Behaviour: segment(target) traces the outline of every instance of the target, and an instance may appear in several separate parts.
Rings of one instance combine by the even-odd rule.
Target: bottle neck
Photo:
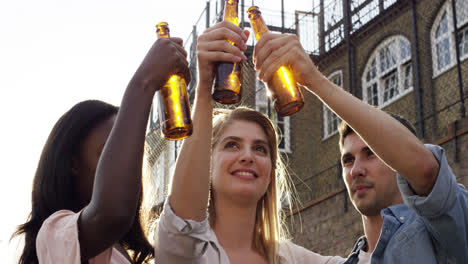
[[[225,3],[224,16],[224,20],[227,21],[228,21],[236,25],[237,26],[239,25],[238,12],[238,3],[235,1],[230,2],[232,3],[228,3],[231,1],[226,1]]]
[[[163,38],[169,38],[170,36],[168,30],[167,31],[165,30],[160,30],[157,35],[158,39]]]
[[[261,37],[265,34],[269,32],[269,30],[264,21],[261,15],[256,15],[252,17],[251,16],[251,21],[252,27],[255,33],[256,40],[259,41]]]

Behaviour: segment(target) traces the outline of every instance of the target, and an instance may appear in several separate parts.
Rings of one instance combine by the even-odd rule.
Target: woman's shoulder
[[[78,219],[80,215],[80,212],[77,213],[69,210],[60,210],[49,216],[43,223],[39,231],[36,241],[36,249],[38,258],[40,263],[72,263],[77,264],[81,263],[80,248],[78,230]],[[129,264],[125,257],[117,250],[113,248],[108,248],[96,256],[89,260],[89,263],[110,264]]]
[[[53,263],[48,261],[66,261],[69,263],[80,263],[78,231],[78,225],[77,225],[79,214],[68,210],[60,210],[49,216],[43,223],[38,233],[36,241],[36,249],[38,258],[40,262]]]
[[[345,259],[339,256],[324,256],[309,250],[301,246],[297,245],[292,242],[288,240],[285,240],[280,243],[279,248],[279,252],[281,260],[281,264],[298,263],[324,264],[330,264],[339,263]]]
[[[69,210],[59,210],[48,217],[43,223],[39,231],[38,236],[38,240],[48,237],[56,233],[69,232],[78,234],[77,231],[77,225],[79,214]],[[74,235],[69,233],[68,233],[68,235]],[[72,239],[75,237],[69,237]]]

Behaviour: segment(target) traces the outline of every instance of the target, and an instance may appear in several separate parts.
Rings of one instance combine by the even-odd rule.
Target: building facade
[[[344,30],[348,27],[350,33],[343,32],[341,42],[324,52],[319,52],[311,56],[321,72],[336,84],[361,99],[384,110],[403,116],[411,122],[424,142],[440,145],[446,149],[449,162],[461,183],[468,187],[468,121],[464,112],[467,106],[468,80],[468,41],[466,36],[468,28],[468,0],[455,0],[457,23],[455,28],[453,16],[452,1],[421,0],[417,1],[390,1],[389,5],[380,10],[386,1],[334,1],[338,3],[348,2],[348,24],[345,15],[341,16]],[[311,94],[305,93],[306,104],[302,111],[291,117],[291,152],[287,154],[290,166],[295,175],[295,184],[300,203],[288,219],[293,241],[314,251],[332,255],[348,255],[358,237],[363,235],[361,218],[350,202],[341,174],[337,127],[340,120],[327,107]],[[364,16],[358,17],[358,13],[367,8],[351,2],[363,2],[368,8]],[[360,19],[367,22],[362,24],[356,23]],[[365,15],[371,16],[378,14],[366,20]],[[457,59],[456,45],[459,49]]]

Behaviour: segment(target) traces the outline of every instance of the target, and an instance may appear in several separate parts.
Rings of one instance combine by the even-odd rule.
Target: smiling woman
[[[230,112],[217,115],[213,122],[213,129],[211,165],[211,184],[208,208],[209,216],[209,225],[212,230],[204,235],[209,240],[216,236],[220,244],[228,246],[240,238],[246,252],[239,254],[233,254],[226,249],[226,253],[220,256],[223,263],[234,262],[240,258],[247,257],[249,263],[264,263],[268,260],[275,260],[268,263],[278,263],[279,249],[279,242],[285,239],[285,234],[280,199],[281,193],[287,193],[287,183],[283,164],[278,154],[277,147],[277,135],[271,122],[264,114],[248,108],[238,108]],[[167,204],[158,229],[159,248],[156,249],[158,259],[163,263],[170,263],[175,259],[165,254],[166,247],[162,244],[177,248],[177,242],[167,243],[167,235],[175,231],[170,228],[175,219],[180,219],[173,212],[183,215],[187,213],[172,207],[172,201],[179,203],[173,195],[178,195],[178,188],[173,188],[169,204]],[[228,230],[232,228],[241,228],[245,231],[236,239]],[[209,251],[201,258],[211,264],[213,253]],[[178,162],[173,186],[177,185],[179,178],[177,174],[177,169],[184,165]],[[179,160],[182,160],[187,151],[184,144]],[[175,250],[191,254],[184,249],[180,248]],[[254,243],[244,244],[247,240]],[[194,205],[185,202],[186,206]],[[191,177],[197,172],[192,171]]]
[[[219,115],[215,120],[213,125],[212,166],[211,176],[212,180],[212,190],[209,203],[210,221],[216,232],[218,226],[222,228],[223,224],[218,222],[228,218],[233,219],[231,214],[236,214],[235,211],[224,212],[223,208],[238,208],[241,215],[251,215],[245,218],[252,221],[255,231],[253,235],[254,248],[264,256],[274,258],[277,253],[276,242],[285,236],[282,222],[279,193],[287,193],[284,167],[278,155],[277,146],[277,137],[271,121],[264,115],[256,111],[245,108],[238,108],[228,114]],[[216,217],[218,215],[224,218]]]
[[[277,167],[283,167],[277,154],[277,144],[276,133],[269,119],[260,113],[246,108],[238,108],[228,114],[219,115],[215,118],[213,130],[214,134],[212,148],[213,152],[212,165],[212,184],[215,190],[228,186],[232,189],[235,186],[229,186],[236,183],[222,184],[223,180],[230,180],[230,177],[223,177],[227,173],[231,176],[247,180],[251,180],[260,179],[265,188],[260,189],[259,197],[251,197],[258,200],[267,192],[266,188],[269,184],[275,174]],[[276,193],[275,186],[276,188],[275,179],[273,181],[268,192],[273,192],[273,198]],[[241,184],[247,181],[240,181]]]
[[[199,75],[193,110],[193,118],[194,130],[192,136],[184,141],[176,163],[171,192],[165,204],[155,236],[155,258],[157,263],[194,263],[209,264],[245,263],[274,264],[301,263],[337,263],[341,258],[320,256],[286,240],[281,201],[282,195],[289,193],[286,188],[289,183],[279,157],[277,135],[271,121],[264,114],[251,109],[240,107],[230,111],[224,110],[213,119],[213,101],[211,95],[214,65],[219,61],[238,62],[246,58],[243,53],[249,32],[227,22],[221,22],[206,30],[198,39],[197,53],[198,59]],[[226,45],[226,38],[236,45]]]

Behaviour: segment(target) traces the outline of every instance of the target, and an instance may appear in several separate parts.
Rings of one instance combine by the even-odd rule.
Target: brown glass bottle
[[[217,102],[225,104],[232,104],[237,103],[241,100],[242,82],[242,62],[235,63],[223,62],[219,62],[215,69],[215,79],[212,94],[213,99]],[[238,0],[225,0],[224,16],[224,20],[228,21],[238,26]],[[233,45],[235,44],[229,41]]]
[[[272,95],[273,100],[276,112],[281,116],[286,116],[294,114],[302,108],[304,104],[302,94],[296,82],[291,70],[289,66],[281,66],[274,74],[267,85]],[[260,11],[257,6],[251,6],[247,12],[253,29],[255,33],[256,40],[259,41],[262,36],[269,31],[263,19]]]
[[[182,76],[174,74],[169,79],[162,89],[156,94],[159,102],[159,113],[161,128],[161,132],[163,137],[169,140],[178,140],[186,138],[192,134],[192,122],[190,114],[190,108],[188,99],[185,79]],[[169,28],[167,22],[161,22],[157,24],[157,30],[158,38],[169,38]]]

